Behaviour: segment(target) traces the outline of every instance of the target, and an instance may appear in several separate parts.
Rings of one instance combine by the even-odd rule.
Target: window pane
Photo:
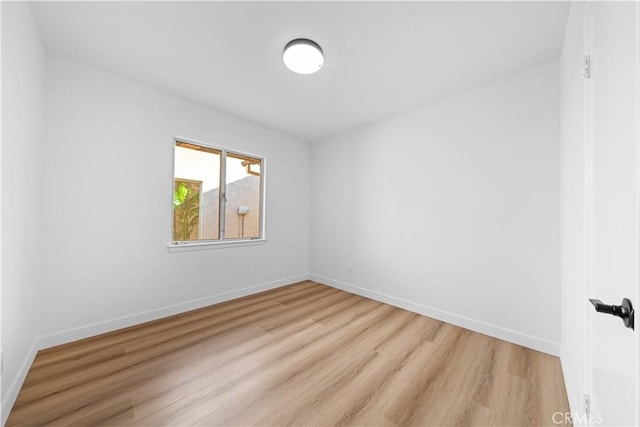
[[[226,194],[225,217],[225,239],[242,238],[260,238],[260,221],[261,163],[260,159],[229,153],[226,158]]]
[[[219,239],[219,207],[220,165],[221,155],[220,151],[187,143],[177,142],[175,149],[174,186],[174,210],[173,237],[174,241],[204,240]]]

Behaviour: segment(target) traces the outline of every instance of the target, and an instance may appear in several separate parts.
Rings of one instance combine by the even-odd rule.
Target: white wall
[[[308,278],[309,267],[309,147],[307,143],[219,113],[55,55],[46,56],[46,98],[44,192],[43,276],[41,330],[43,347],[260,290]],[[266,157],[266,244],[171,253],[166,249],[171,237],[173,136],[189,138]]]
[[[2,291],[2,350],[4,354],[4,371],[2,377],[2,423],[4,423],[35,352],[38,323],[38,298],[40,251],[42,240],[41,229],[42,165],[44,69],[43,48],[27,3],[12,3],[2,2],[2,166],[2,232],[2,271],[1,275]]]
[[[586,258],[587,246],[586,213],[587,151],[584,130],[584,81],[581,76],[581,66],[584,49],[583,42],[583,22],[585,3],[576,2],[571,4],[561,56],[561,103],[562,119],[561,160],[561,296],[562,305],[561,326],[561,347],[560,352],[565,382],[570,405],[574,414],[582,414],[582,393],[586,393],[588,389],[585,376],[587,349],[586,333],[587,327]],[[580,417],[575,417],[576,424],[584,420]]]
[[[553,354],[557,354],[560,335],[559,274],[559,115],[559,65],[552,62],[474,89],[448,97],[312,145],[311,274],[315,279]]]

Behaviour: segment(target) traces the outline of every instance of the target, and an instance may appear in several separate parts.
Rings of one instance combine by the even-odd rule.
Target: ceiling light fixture
[[[317,72],[323,65],[324,60],[323,56],[323,52],[320,46],[312,40],[301,38],[291,41],[284,47],[283,60],[286,66],[292,71],[299,74],[311,74]]]

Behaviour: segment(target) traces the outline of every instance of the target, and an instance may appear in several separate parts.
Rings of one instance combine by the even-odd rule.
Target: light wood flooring
[[[115,425],[155,426],[218,425],[364,425],[389,426],[446,425],[553,425],[553,413],[569,411],[560,365],[557,358],[365,298],[308,281],[38,352],[8,421],[7,426],[77,425],[82,426]]]

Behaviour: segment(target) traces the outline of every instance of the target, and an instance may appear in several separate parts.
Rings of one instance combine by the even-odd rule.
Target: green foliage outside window
[[[197,234],[199,222],[200,208],[200,198],[199,189],[197,183],[189,183],[181,181],[176,181],[176,186],[173,203],[174,209],[174,241],[185,241],[197,238]],[[195,229],[196,236],[192,235]]]

